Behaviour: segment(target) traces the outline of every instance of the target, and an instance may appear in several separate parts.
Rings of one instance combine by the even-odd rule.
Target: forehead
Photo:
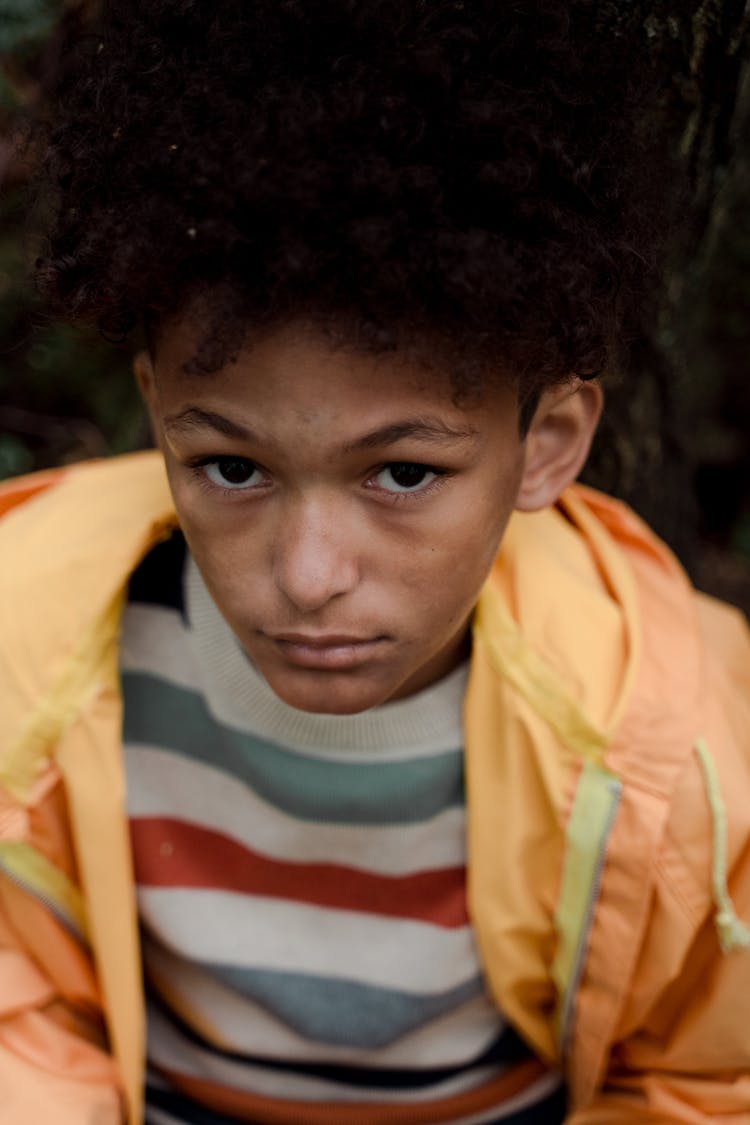
[[[379,352],[361,348],[342,337],[333,337],[316,325],[298,321],[246,336],[234,352],[219,345],[220,363],[207,368],[203,362],[206,341],[205,324],[198,315],[165,325],[152,352],[155,380],[164,395],[252,397],[282,397],[287,408],[317,413],[322,406],[368,400],[369,405],[392,403],[395,394],[461,412],[484,408],[518,411],[516,389],[505,375],[466,378],[463,372],[436,366],[425,349]]]
[[[392,414],[409,406],[410,411],[438,412],[456,417],[488,413],[517,416],[517,395],[507,378],[500,377],[466,384],[452,372],[401,352],[374,353],[331,338],[316,326],[298,322],[246,337],[239,348],[214,371],[199,371],[195,361],[202,347],[201,321],[187,320],[165,327],[153,358],[156,383],[162,400],[190,399],[195,401],[218,400],[257,412],[269,407],[310,422],[358,412]]]
[[[229,328],[225,333],[200,306],[193,306],[181,320],[172,321],[161,328],[152,350],[158,374],[176,380],[183,376],[200,378],[233,374],[231,368],[238,368],[252,376],[265,371],[267,378],[283,378],[291,367],[308,381],[323,367],[334,376],[344,369],[354,367],[374,378],[398,373],[402,379],[422,384],[428,390],[438,383],[448,386],[453,382],[450,372],[426,360],[410,358],[404,350],[382,350],[364,345],[358,347],[353,341],[354,333],[341,331],[298,318],[268,327]]]

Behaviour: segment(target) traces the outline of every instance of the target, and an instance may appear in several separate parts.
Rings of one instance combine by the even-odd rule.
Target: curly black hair
[[[302,317],[364,351],[410,351],[467,383],[491,370],[521,381],[525,396],[572,375],[595,377],[609,364],[625,311],[653,268],[658,231],[647,141],[636,126],[649,83],[639,65],[640,44],[599,27],[596,2],[533,0],[111,0],[104,4],[100,33],[79,44],[47,135],[42,186],[52,209],[36,274],[40,289],[64,317],[120,332],[140,323],[153,333],[200,297],[210,301],[211,317],[193,368],[215,371],[253,331]]]

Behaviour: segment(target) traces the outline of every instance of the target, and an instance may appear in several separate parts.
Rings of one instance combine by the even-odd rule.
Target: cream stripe
[[[470,927],[449,930],[423,923],[258,897],[249,902],[247,896],[211,890],[138,888],[139,917],[164,944],[184,956],[221,965],[313,974],[420,993],[442,992],[474,978],[477,964]]]
[[[121,670],[145,672],[190,691],[201,692],[199,665],[191,641],[190,634],[177,611],[156,605],[145,605],[138,603],[130,603],[125,607],[119,658]]]
[[[138,744],[126,746],[126,767],[128,782],[128,812],[130,817],[177,817],[221,833],[278,860],[305,863],[337,863],[384,875],[397,875],[465,865],[464,809],[451,807],[428,821],[402,826],[358,826],[317,823],[313,832],[307,822],[300,821],[269,804],[231,775],[197,761],[166,750]]]
[[[395,1090],[350,1085],[286,1071],[276,1071],[247,1063],[234,1061],[203,1050],[195,1044],[181,1037],[157,1010],[150,1021],[149,1059],[154,1066],[161,1066],[178,1073],[185,1073],[254,1094],[293,1100],[341,1102],[353,1101],[365,1104],[372,1101],[399,1104],[413,1104],[451,1095],[481,1086],[498,1075],[498,1067],[487,1067],[460,1074],[440,1083],[417,1090]]]
[[[188,1008],[179,1008],[186,1021],[192,1012],[197,1023],[212,1029],[216,1042],[227,1049],[284,1060],[321,1060],[321,1044],[295,1033],[291,1027],[258,1004],[225,986],[208,971],[190,963],[172,959],[168,953],[148,942],[145,951],[146,963],[157,987],[167,982],[169,995],[180,993],[188,998]],[[466,1002],[450,1012],[401,1037],[394,1044],[373,1050],[325,1044],[325,1060],[331,1063],[359,1063],[366,1065],[416,1067],[434,1067],[459,1065],[481,1054],[503,1030],[503,1020],[487,995],[482,995]]]

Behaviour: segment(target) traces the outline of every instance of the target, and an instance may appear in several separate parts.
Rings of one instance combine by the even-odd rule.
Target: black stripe
[[[202,1107],[192,1100],[178,1093],[162,1089],[147,1086],[146,1091],[147,1110],[149,1106],[168,1112],[184,1125],[235,1125],[239,1120],[245,1125],[255,1125],[250,1119],[224,1115]],[[540,1101],[512,1115],[496,1119],[487,1125],[563,1125],[567,1111],[566,1098],[564,1089],[559,1089]],[[146,1125],[149,1125],[148,1111],[146,1117]]]
[[[179,1035],[193,1043],[202,1050],[231,1062],[250,1065],[276,1072],[285,1072],[363,1088],[400,1090],[423,1089],[487,1065],[512,1066],[532,1057],[531,1051],[512,1027],[507,1026],[488,1048],[468,1062],[448,1067],[420,1068],[385,1068],[356,1066],[303,1060],[297,1061],[276,1060],[222,1049],[206,1041],[161,1001],[152,989],[148,999],[157,1006]]]
[[[150,1120],[148,1112],[149,1107],[167,1112],[185,1125],[236,1125],[237,1121],[242,1120],[248,1125],[254,1125],[246,1119],[230,1117],[202,1107],[193,1100],[175,1092],[153,1087],[146,1085],[146,1106],[145,1125],[150,1125]]]
[[[567,1098],[565,1090],[561,1087],[548,1096],[524,1109],[517,1112],[508,1117],[501,1118],[487,1125],[562,1125],[567,1115]]]
[[[128,591],[128,602],[150,604],[178,610],[181,615],[185,615],[183,584],[183,574],[186,555],[186,542],[181,532],[175,531],[168,539],[156,545],[145,557],[131,576]]]

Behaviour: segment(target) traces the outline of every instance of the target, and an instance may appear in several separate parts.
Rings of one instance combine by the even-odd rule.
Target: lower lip
[[[365,663],[375,655],[383,644],[383,637],[370,641],[320,646],[293,641],[274,639],[273,643],[282,654],[286,662],[304,668],[331,671],[341,671],[355,668]]]

